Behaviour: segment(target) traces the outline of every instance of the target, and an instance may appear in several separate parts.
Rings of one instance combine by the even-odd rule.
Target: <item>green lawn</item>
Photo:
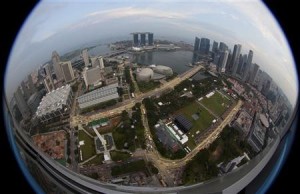
[[[193,149],[196,145],[192,137],[193,134],[195,136],[197,131],[199,131],[199,132],[207,128],[211,125],[213,120],[215,119],[214,116],[209,113],[209,112],[196,102],[194,102],[184,107],[183,108],[176,112],[176,114],[183,114],[188,120],[192,122],[193,126],[188,133],[189,141],[187,142],[187,146],[191,149]],[[198,111],[200,114],[200,115],[198,120],[194,120],[192,117],[193,114],[197,113]]]
[[[206,107],[216,114],[216,115],[220,116],[227,110],[227,106],[231,104],[231,102],[230,100],[219,93],[217,92],[215,92],[215,94],[209,98],[204,97],[200,102]]]
[[[140,91],[144,93],[159,87],[160,85],[160,83],[159,82],[149,81],[151,82],[147,82],[139,81],[141,82],[137,82],[138,86]]]
[[[122,160],[123,161],[129,158],[130,156],[130,154],[126,152],[115,151],[111,151],[110,154],[113,161],[118,161]]]
[[[180,113],[184,115],[188,120],[192,122],[193,126],[190,131],[192,133],[203,130],[209,127],[212,123],[212,120],[215,118],[209,112],[196,102],[194,102],[184,107],[177,112],[175,113]],[[200,114],[200,116],[198,120],[194,120],[192,117],[193,114],[197,113],[198,111]]]
[[[79,142],[83,140],[84,141],[84,145],[80,146],[80,150],[82,151],[82,156],[83,160],[81,161],[84,161],[96,154],[95,148],[94,139],[87,135],[83,130],[79,130],[78,139],[79,137]]]
[[[96,157],[89,161],[85,163],[85,165],[89,165],[93,164],[97,165],[102,164],[102,163],[104,160],[104,156],[101,152],[101,154],[98,154]]]

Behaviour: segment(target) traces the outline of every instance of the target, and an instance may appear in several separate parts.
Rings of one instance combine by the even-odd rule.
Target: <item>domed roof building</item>
[[[141,68],[141,69],[137,71],[137,81],[143,81],[147,82],[151,80],[153,77],[154,72],[153,71],[151,68]]]
[[[173,75],[173,72],[172,68],[171,68],[167,66],[159,65],[157,65],[157,66],[153,68],[153,71],[156,73],[163,74],[161,75],[169,76]]]

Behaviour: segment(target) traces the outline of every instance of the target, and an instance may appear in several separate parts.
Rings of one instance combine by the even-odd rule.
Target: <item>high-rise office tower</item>
[[[262,92],[266,97],[269,92],[271,87],[271,80],[268,79],[265,83],[262,89]]]
[[[154,42],[154,38],[152,37],[154,37],[153,33],[148,33],[148,44],[149,46],[153,46]]]
[[[82,52],[82,56],[85,66],[85,67],[89,66],[89,56],[87,48],[86,50],[85,48]]]
[[[20,87],[19,86],[14,94],[14,97],[16,101],[16,103],[22,115],[23,119],[26,119],[30,117],[30,110],[23,95],[22,94]]]
[[[104,65],[103,57],[101,56],[99,59],[98,57],[99,61],[99,65],[100,69],[104,69],[105,66]]]
[[[21,88],[23,92],[25,101],[28,100],[31,94],[29,89],[27,85],[23,80],[21,83]]]
[[[141,33],[141,44],[139,45],[144,46],[146,45],[146,33]]]
[[[243,80],[244,82],[247,81],[247,80],[249,77],[248,73],[249,74],[252,63],[253,55],[253,51],[251,50],[249,50],[247,61],[245,65],[246,65],[244,69]]]
[[[53,81],[51,77],[47,75],[44,79],[43,82],[44,85],[48,94],[50,92],[56,89],[55,88]]]
[[[235,45],[234,44],[234,48],[232,56],[231,65],[232,71],[232,75],[236,76],[238,66],[239,58],[241,50],[241,47],[243,47],[239,44]]]
[[[199,49],[200,43],[200,39],[197,37],[195,37],[194,50],[194,51],[198,51]]]
[[[220,42],[219,47],[219,52],[225,52],[223,51],[228,50],[228,46],[223,42]]]
[[[200,52],[203,53],[207,54],[209,51],[210,44],[210,40],[206,38],[201,38],[200,45]]]
[[[231,70],[230,65],[231,64],[232,56],[231,50],[227,51],[229,52],[227,60],[225,67],[225,69],[226,73],[230,73]]]
[[[218,51],[218,42],[214,41],[213,42],[212,51],[213,53],[217,53]]]
[[[220,59],[220,55],[216,53],[212,53],[213,59],[213,63],[217,65],[217,69],[218,69],[219,59]]]
[[[91,58],[92,66],[94,68],[98,66],[101,68],[99,69],[104,69],[104,64],[103,57],[101,56],[99,57],[97,57]]]
[[[240,54],[238,64],[237,70],[236,74],[241,75],[241,71],[243,67],[243,56],[244,55]]]
[[[30,73],[28,76],[28,87],[30,91],[31,95],[32,94],[36,92],[36,88],[34,84],[33,83],[32,77]]]
[[[226,50],[221,53],[218,65],[218,72],[220,73],[224,73],[225,71],[228,58],[229,52],[230,51]]]
[[[254,82],[258,72],[259,68],[259,67],[255,62],[253,65],[253,69],[251,73],[250,79],[249,80],[250,84],[254,85]]]
[[[45,76],[48,76],[53,77],[51,76],[52,74],[51,73],[50,66],[51,65],[47,64],[43,66],[43,68]]]
[[[245,71],[247,61],[248,55],[246,54],[245,53],[242,57],[242,62],[243,60],[242,64],[243,63],[241,70],[239,73],[242,77],[243,76]]]
[[[52,64],[53,62],[54,71],[56,75],[57,80],[59,81],[63,79],[63,76],[62,71],[60,65],[60,58],[57,52],[55,51],[53,51],[52,56]]]
[[[71,63],[71,61],[66,61],[68,62],[61,62],[61,68],[63,72],[63,76],[66,83],[67,81],[67,83],[73,81],[75,78],[73,69]]]
[[[138,46],[139,45],[138,34],[139,33],[133,33],[133,46]]]

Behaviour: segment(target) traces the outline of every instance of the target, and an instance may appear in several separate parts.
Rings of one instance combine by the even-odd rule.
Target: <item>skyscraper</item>
[[[219,72],[224,73],[225,71],[225,70],[228,58],[229,52],[230,51],[226,50],[221,53],[218,65],[218,72],[221,73]]]
[[[60,58],[57,52],[55,51],[53,51],[52,56],[52,64],[53,62],[54,71],[56,75],[57,80],[59,81],[63,79],[63,76],[62,71],[60,65]]]
[[[32,77],[30,73],[28,76],[28,87],[30,91],[30,94],[32,94],[36,92],[36,88],[34,84],[33,83]]]
[[[244,55],[240,54],[238,64],[237,70],[236,74],[241,75],[241,71],[243,67],[243,56]]]
[[[141,33],[141,41],[140,45],[143,46],[147,45],[146,44],[146,33]]]
[[[253,71],[251,73],[250,79],[249,80],[250,84],[254,85],[254,82],[258,72],[259,68],[259,67],[255,62],[253,65]]]
[[[199,49],[200,39],[197,37],[195,37],[194,50],[194,51],[198,51]]]
[[[45,76],[50,76],[51,78],[51,73],[50,66],[51,65],[47,64],[43,66],[43,68]]]
[[[139,44],[138,37],[138,33],[133,33],[133,46],[138,46]]]
[[[153,33],[148,33],[148,45],[151,46],[155,43],[154,42]]]
[[[262,89],[262,94],[263,92],[264,96],[268,96],[267,95],[270,90],[271,86],[271,80],[267,80],[264,85]]]
[[[200,52],[203,53],[207,54],[209,51],[210,44],[210,40],[206,38],[201,38],[200,45]]]
[[[225,67],[225,69],[226,73],[230,73],[231,70],[230,65],[231,64],[232,56],[231,50],[227,51],[229,52],[227,60]]]
[[[89,56],[87,48],[86,50],[85,48],[82,52],[82,57],[84,61],[85,66],[86,68],[89,64]]]
[[[20,87],[19,86],[14,94],[14,97],[16,101],[16,103],[22,115],[23,119],[26,119],[30,117],[30,111],[29,107],[28,107],[23,95],[22,94]]]
[[[218,51],[218,42],[214,41],[213,42],[212,51],[213,53],[217,53]]]
[[[47,75],[44,79],[43,81],[45,81],[43,83],[47,91],[47,93],[52,91],[56,89],[55,88],[53,81],[51,77]]]
[[[21,83],[21,88],[23,92],[24,96],[23,94],[25,101],[28,100],[31,94],[29,88],[28,88],[26,83],[23,81]]]
[[[71,61],[67,61],[69,62],[62,62],[60,63],[64,78],[65,82],[68,82],[66,83],[73,81],[75,79],[74,74],[73,67],[72,69]]]
[[[252,63],[253,55],[253,51],[251,50],[249,50],[247,61],[245,65],[246,65],[244,69],[243,82],[244,80],[244,82],[248,80],[249,74],[248,76]]]
[[[235,46],[234,44],[234,48],[231,61],[231,65],[230,66],[232,70],[232,75],[236,76],[236,74],[238,66],[239,58],[241,50],[241,46],[242,47],[240,44],[236,44]]]
[[[97,59],[99,59],[99,63],[100,69],[104,69],[105,66],[104,65],[103,57],[101,56],[101,57]]]
[[[219,52],[223,52],[228,49],[228,47],[224,42],[220,42],[219,47]]]

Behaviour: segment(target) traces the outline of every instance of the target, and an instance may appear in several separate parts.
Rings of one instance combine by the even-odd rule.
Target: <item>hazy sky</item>
[[[294,105],[298,92],[298,81],[294,64],[287,42],[277,23],[264,5],[258,1],[201,1],[157,0],[145,1],[121,0],[93,1],[89,0],[83,1],[53,1],[48,0],[40,2],[28,18],[18,36],[11,54],[7,71],[6,90],[9,97],[23,78],[36,67],[49,60],[54,49],[61,55],[80,46],[96,41],[108,43],[112,40],[131,39],[130,33],[137,31],[148,31],[154,33],[154,38],[161,37],[173,40],[183,40],[193,44],[195,36],[208,38],[219,42],[223,41],[231,47],[235,44],[242,44],[242,53],[246,54],[251,48],[254,52],[253,61],[269,74],[286,94]]]

